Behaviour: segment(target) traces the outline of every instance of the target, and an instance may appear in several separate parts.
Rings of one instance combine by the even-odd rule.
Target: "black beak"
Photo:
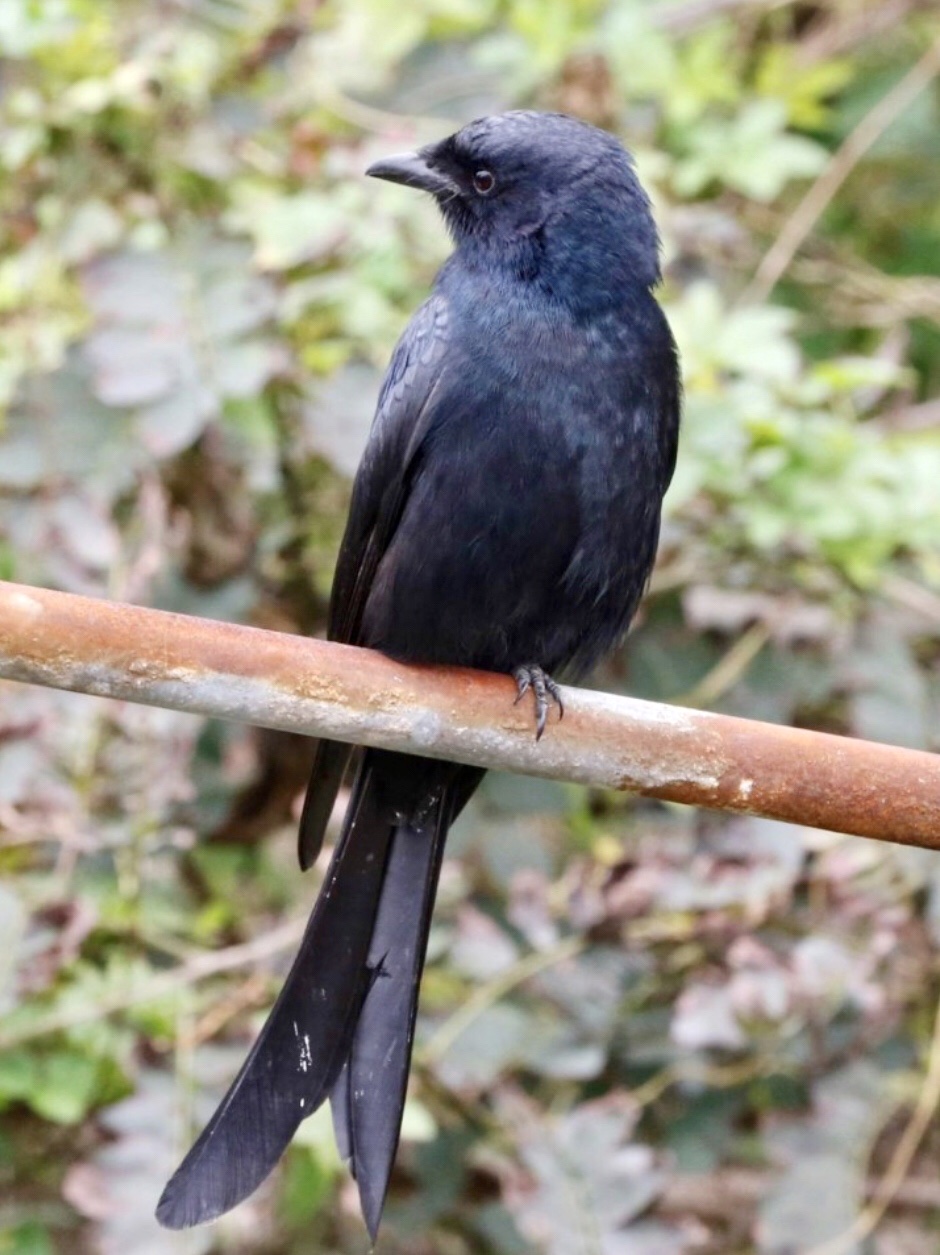
[[[372,164],[366,171],[366,175],[426,191],[436,196],[457,194],[458,188],[455,182],[446,175],[430,166],[421,152],[406,152],[382,159]]]

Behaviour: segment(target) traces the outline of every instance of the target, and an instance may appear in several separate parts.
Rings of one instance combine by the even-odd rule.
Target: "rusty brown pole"
[[[551,722],[542,741],[536,744],[529,704],[514,705],[515,688],[510,678],[460,669],[405,666],[367,650],[52,591],[0,582],[0,677],[252,723],[262,726],[640,793],[692,805],[747,813],[892,841],[940,849],[940,756],[857,740],[576,689],[564,690],[565,719]]]

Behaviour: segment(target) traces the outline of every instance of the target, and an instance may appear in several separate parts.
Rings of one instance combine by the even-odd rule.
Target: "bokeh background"
[[[688,400],[680,456],[652,590],[628,645],[596,682],[631,694],[938,750],[940,740],[940,14],[929,0],[124,0],[1,0],[0,42],[0,575],[8,578],[302,633],[320,632],[352,475],[390,348],[449,248],[431,202],[361,177],[368,162],[489,111],[520,105],[565,109],[622,135],[655,199],[668,264],[663,298],[682,350]],[[718,1254],[927,1255],[940,1249],[940,980],[940,856],[749,819],[726,817],[495,774],[453,834],[435,918],[405,1136],[378,1251],[572,1255]],[[6,685],[0,687],[0,1248],[3,1255],[365,1252],[368,1243],[324,1116],[307,1121],[275,1177],[247,1204],[211,1229],[168,1235],[151,1218],[162,1183],[232,1077],[276,990],[322,873],[298,874],[292,843],[309,747],[290,739],[162,711]]]

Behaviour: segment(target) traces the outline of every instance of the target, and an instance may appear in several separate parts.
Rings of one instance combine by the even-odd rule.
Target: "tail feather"
[[[246,1198],[272,1170],[302,1120],[325,1100],[348,1053],[360,1006],[368,985],[367,959],[393,827],[371,787],[371,769],[365,764],[350,806],[350,816],[290,973],[265,1026],[226,1097],[166,1187],[157,1208],[158,1221],[175,1230],[213,1219]]]
[[[333,1128],[337,1149],[340,1157],[349,1169],[354,1179],[356,1174],[353,1156],[350,1078],[350,1060],[348,1055],[330,1094],[330,1102]]]
[[[156,1216],[165,1227],[179,1229],[216,1218],[251,1194],[274,1167],[300,1123],[330,1096],[338,1145],[358,1182],[364,1217],[374,1240],[382,1211],[400,1133],[421,977],[432,911],[447,829],[483,776],[478,770],[370,749],[362,759],[341,837],[293,966],[261,1034],[222,1103],[165,1188]],[[336,790],[348,763],[345,747],[322,742],[313,776]],[[318,846],[326,807],[311,808],[309,834]]]
[[[410,1064],[420,981],[443,850],[452,810],[451,793],[443,790],[422,825],[402,825],[395,831],[369,954],[369,967],[375,975],[359,1015],[348,1063],[331,1095],[337,1139],[358,1184],[364,1219],[374,1242],[380,1221],[399,1138]]]
[[[307,870],[316,860],[322,847],[325,831],[353,753],[352,747],[343,743],[322,739],[317,741],[309,785],[305,797],[298,833],[298,857],[302,870]]]

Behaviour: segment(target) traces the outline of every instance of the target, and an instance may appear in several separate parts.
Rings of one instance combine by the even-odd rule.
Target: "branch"
[[[204,979],[243,967],[251,967],[264,960],[295,949],[301,938],[307,922],[306,918],[288,921],[248,942],[236,944],[216,951],[200,952],[169,970],[156,973],[146,980],[132,979],[125,985],[98,994],[95,999],[80,1004],[54,1008],[46,1014],[40,1013],[20,1021],[12,1017],[13,1022],[0,1029],[0,1050],[7,1050],[51,1033],[65,1031],[129,1008],[157,1001],[191,987]]]
[[[706,1174],[675,1174],[665,1180],[661,1193],[654,1205],[656,1214],[674,1217],[693,1215],[699,1218],[741,1225],[742,1219],[750,1225],[755,1210],[766,1198],[772,1185],[772,1174],[766,1171],[742,1168],[729,1168]],[[940,1187],[933,1176],[925,1175],[900,1182],[892,1200],[899,1206],[914,1210],[937,1211],[940,1207]],[[871,1198],[880,1188],[881,1182],[870,1177],[863,1185],[866,1196]]]
[[[508,677],[453,668],[406,666],[373,651],[73,595],[0,582],[0,678],[83,692],[476,765],[630,791],[665,800],[757,815],[858,835],[940,849],[940,758],[928,753],[576,689],[565,690],[565,719],[552,723],[541,742],[535,742],[531,707],[514,703],[515,686]]]
[[[936,1115],[940,1100],[940,1002],[938,1002],[931,1039],[926,1075],[912,1115],[892,1153],[886,1172],[872,1192],[870,1201],[846,1230],[835,1237],[812,1248],[808,1255],[848,1255],[873,1233],[896,1198],[908,1175],[918,1150]]]
[[[849,175],[868,151],[940,72],[940,38],[937,38],[900,81],[893,86],[860,121],[835,153],[823,172],[807,191],[760,264],[751,282],[740,298],[740,305],[765,301],[787,269],[804,242]]]

